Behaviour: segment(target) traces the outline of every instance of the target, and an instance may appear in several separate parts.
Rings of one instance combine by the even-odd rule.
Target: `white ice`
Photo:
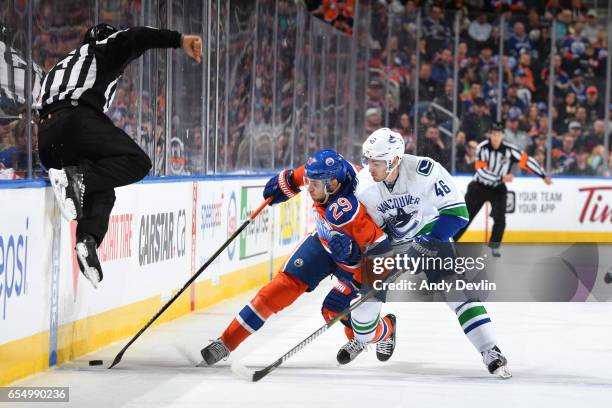
[[[130,348],[119,365],[111,370],[86,365],[89,359],[103,359],[106,368],[123,345],[122,341],[51,370],[15,383],[19,386],[70,386],[70,404],[53,403],[52,407],[232,407],[338,407],[490,407],[606,407],[612,403],[612,303],[490,303],[486,305],[496,327],[500,347],[507,356],[514,377],[506,381],[489,376],[479,355],[463,335],[455,317],[443,303],[394,303],[385,305],[383,311],[392,311],[398,315],[398,346],[392,359],[386,363],[378,362],[372,349],[347,366],[339,367],[335,360],[336,349],[346,341],[340,327],[333,327],[278,369],[257,383],[249,383],[235,376],[230,369],[231,358],[243,359],[249,366],[261,367],[270,363],[321,325],[320,303],[330,286],[326,280],[314,293],[305,295],[291,307],[268,321],[264,328],[247,340],[230,358],[214,367],[195,367],[202,360],[198,352],[209,340],[217,337],[233,317],[253,295],[254,291],[150,330]],[[41,407],[39,403],[19,403],[19,407]]]

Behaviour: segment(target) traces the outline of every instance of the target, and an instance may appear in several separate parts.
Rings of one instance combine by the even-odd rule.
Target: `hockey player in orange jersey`
[[[273,279],[258,291],[254,298],[241,310],[218,339],[212,342],[200,351],[205,363],[211,365],[225,358],[249,336],[261,328],[268,318],[291,304],[302,294],[314,290],[322,280],[332,274],[337,278],[338,282],[325,298],[321,310],[324,319],[328,322],[349,306],[351,300],[357,295],[362,254],[367,250],[378,253],[390,248],[386,235],[372,220],[364,207],[354,196],[356,181],[356,168],[333,150],[320,150],[307,160],[306,164],[294,170],[285,169],[269,180],[264,189],[264,198],[272,197],[271,204],[283,202],[298,194],[302,186],[306,187],[312,199],[316,230],[301,241]],[[393,351],[395,342],[395,316],[389,314],[380,320],[372,342],[387,352],[376,356],[382,361],[387,361]],[[353,335],[348,316],[341,321],[345,326],[345,332],[350,341]],[[339,352],[338,361],[343,363]]]

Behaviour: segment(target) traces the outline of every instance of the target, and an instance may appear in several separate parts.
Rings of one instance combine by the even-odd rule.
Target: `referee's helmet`
[[[87,44],[93,42],[101,41],[105,39],[119,30],[111,25],[104,23],[102,23],[95,26],[90,27],[85,34],[83,40],[83,44]]]

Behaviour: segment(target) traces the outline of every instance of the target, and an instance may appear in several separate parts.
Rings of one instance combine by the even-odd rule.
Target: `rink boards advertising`
[[[105,278],[97,291],[81,277],[72,250],[75,240],[75,223],[69,223],[60,218],[51,189],[35,183],[18,188],[0,189],[0,202],[9,203],[0,216],[0,386],[84,354],[135,333],[159,308],[209,257],[262,201],[261,193],[268,177],[231,177],[165,181],[156,179],[117,189],[117,200],[111,216],[108,233],[99,250]],[[275,274],[284,257],[313,226],[309,196],[302,194],[288,202],[265,209],[253,225],[248,227],[197,280],[191,291],[187,291],[162,317],[160,324],[262,285]],[[599,179],[556,178],[551,186],[545,186],[538,177],[519,177],[509,184],[506,242],[612,242],[612,180]],[[491,224],[484,215],[491,210],[487,206],[477,216],[465,238],[469,241],[482,241],[490,231]],[[471,178],[457,177],[458,185],[464,192]]]

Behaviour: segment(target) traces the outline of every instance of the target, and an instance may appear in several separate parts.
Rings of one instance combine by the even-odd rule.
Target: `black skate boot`
[[[512,375],[509,370],[507,366],[507,360],[496,345],[494,347],[482,353],[483,360],[488,369],[491,374],[496,375],[504,379],[508,379],[512,377]]]
[[[230,351],[220,338],[213,341],[207,346],[201,350],[201,354],[205,363],[210,366],[213,365],[222,359],[226,359],[230,355]]]
[[[83,203],[85,188],[82,170],[76,166],[69,166],[60,170],[54,169],[49,169],[49,178],[58,204],[61,212],[65,219],[69,221],[74,219],[78,220],[82,218],[83,212]]]
[[[342,365],[347,364],[352,361],[365,349],[365,345],[358,340],[354,338],[349,340],[345,345],[341,347],[337,354],[337,359],[338,363]]]
[[[391,314],[387,314],[386,317],[390,320],[392,325],[391,330],[391,334],[386,340],[380,341],[376,344],[376,355],[378,360],[383,362],[388,361],[391,357],[394,351],[396,343],[396,319],[395,315]]]
[[[97,245],[95,240],[90,234],[80,234],[77,238],[75,249],[80,270],[83,274],[92,284],[94,288],[97,288],[103,277],[102,269],[96,252]]]

